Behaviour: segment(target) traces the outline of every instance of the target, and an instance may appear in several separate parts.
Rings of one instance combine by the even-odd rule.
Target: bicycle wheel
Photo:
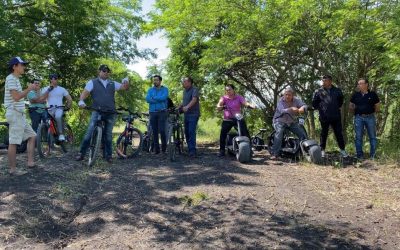
[[[175,161],[176,159],[176,130],[171,127],[169,135],[168,147],[168,151],[169,157],[171,161]]]
[[[95,162],[101,142],[102,138],[102,128],[98,126],[96,126],[93,132],[91,137],[89,149],[88,166],[92,166]]]
[[[64,140],[61,144],[61,147],[64,153],[66,153],[72,149],[73,147],[74,140],[74,136],[72,130],[72,128],[68,125],[70,124],[65,124],[64,135],[65,133],[65,142]]]
[[[51,147],[51,137],[49,133],[49,129],[46,123],[40,123],[37,132],[36,144],[37,142],[37,148],[40,158],[45,158],[49,156]]]
[[[181,154],[183,153],[184,137],[183,127],[180,124],[178,128],[176,131],[176,145],[178,153]]]
[[[143,136],[142,132],[135,128],[133,128],[127,133],[124,131],[119,137],[118,136],[116,149],[117,151],[117,155],[122,158],[128,158],[132,157],[137,156],[142,149],[143,137]]]

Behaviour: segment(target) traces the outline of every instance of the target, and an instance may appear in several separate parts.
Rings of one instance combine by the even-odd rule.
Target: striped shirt
[[[23,92],[22,87],[20,83],[19,78],[12,74],[10,74],[6,77],[5,88],[4,101],[4,105],[7,109],[11,108],[18,111],[23,112],[25,108],[24,98],[22,98],[18,101],[14,101],[11,94],[11,90],[16,90],[19,92]]]

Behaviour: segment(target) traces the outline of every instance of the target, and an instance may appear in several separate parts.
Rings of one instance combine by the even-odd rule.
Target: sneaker
[[[349,156],[347,152],[345,150],[341,150],[340,152],[341,156],[345,158]]]
[[[324,157],[325,157],[325,151],[323,149],[321,152],[321,156]]]
[[[79,153],[75,158],[76,161],[81,161],[85,158],[84,157],[83,155]]]
[[[65,141],[65,136],[61,134],[60,133],[58,140],[61,141]]]
[[[218,154],[218,157],[224,157],[225,156],[225,152],[224,151],[220,151]]]

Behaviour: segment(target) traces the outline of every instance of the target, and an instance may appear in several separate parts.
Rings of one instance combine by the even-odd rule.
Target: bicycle
[[[142,150],[146,152],[150,153],[154,151],[154,144],[153,133],[152,129],[150,125],[149,118],[149,113],[142,113],[142,116],[146,116],[146,119],[138,119],[146,125],[147,131],[146,130],[143,134],[143,137]]]
[[[45,158],[49,156],[54,145],[59,145],[64,153],[67,153],[72,148],[74,141],[74,137],[72,129],[68,123],[63,119],[63,124],[65,139],[64,141],[60,141],[59,138],[60,133],[57,129],[55,118],[49,114],[48,110],[54,108],[64,108],[63,118],[69,109],[67,109],[63,106],[54,106],[56,107],[44,108],[35,108],[38,109],[44,109],[48,114],[47,118],[45,122],[42,121],[38,126],[36,142],[37,142],[37,147],[40,158]]]
[[[0,134],[1,134],[3,139],[1,140],[0,141],[0,149],[8,149],[9,143],[9,134],[8,129],[9,125],[8,122],[0,122],[0,126],[3,126],[7,128],[5,129],[0,129]],[[27,140],[23,141],[22,140],[21,144],[17,145],[16,153],[23,153],[26,151],[27,147]]]
[[[169,158],[172,162],[176,160],[176,153],[181,154],[183,153],[184,135],[183,126],[182,122],[180,118],[180,110],[176,108],[170,108],[169,110],[168,108],[169,114],[169,127],[167,137],[168,135],[168,145],[167,143]]]
[[[124,131],[120,134],[116,142],[116,152],[119,158],[129,158],[134,157],[138,155],[142,148],[143,140],[143,134],[140,130],[133,126],[133,123],[135,119],[141,118],[140,114],[133,112],[126,108],[119,108],[118,111],[127,111],[128,115],[123,116],[122,119],[126,123]]]
[[[114,111],[101,110],[100,108],[86,107],[84,107],[84,109],[98,112],[98,117],[96,122],[92,133],[90,139],[89,149],[88,166],[90,167],[94,165],[101,143],[102,143],[103,131],[105,127],[105,123],[102,118],[102,115],[109,114],[119,114],[118,112]]]

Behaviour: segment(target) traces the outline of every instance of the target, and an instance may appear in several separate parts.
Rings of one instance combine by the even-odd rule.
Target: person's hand
[[[34,84],[30,83],[27,87],[27,88],[29,91],[37,89],[36,88],[36,84]]]
[[[299,109],[296,107],[291,107],[290,110],[295,113],[299,113]]]
[[[225,108],[222,106],[218,106],[216,107],[217,111],[221,111]]]
[[[253,104],[249,104],[249,106],[247,106],[251,109],[255,109],[257,107]]]
[[[183,106],[182,108],[183,112],[186,112],[190,109],[186,106]]]
[[[85,102],[82,100],[81,99],[78,103],[79,107],[81,108],[85,108],[86,106]]]
[[[48,87],[47,91],[50,92],[54,89],[54,85],[53,87],[52,85]]]

